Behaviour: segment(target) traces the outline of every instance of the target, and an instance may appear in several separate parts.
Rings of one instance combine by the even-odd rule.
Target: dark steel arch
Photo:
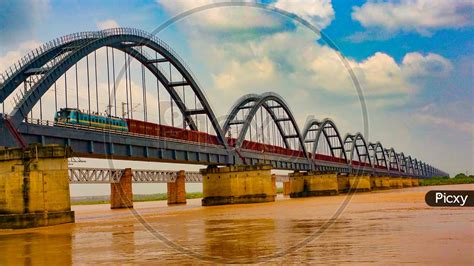
[[[139,61],[153,73],[162,83],[170,94],[182,113],[185,120],[192,130],[198,130],[192,118],[191,109],[188,109],[171,85],[171,83],[159,70],[155,65],[148,62],[153,58],[147,58],[137,50],[132,48],[134,46],[146,46],[160,54],[177,69],[184,78],[193,91],[203,107],[202,112],[208,116],[220,142],[224,146],[228,149],[222,130],[208,102],[199,86],[189,70],[181,60],[165,43],[146,32],[134,29],[120,28],[96,32],[96,38],[92,38],[88,41],[84,39],[84,44],[77,48],[51,68],[32,88],[16,106],[10,115],[10,120],[16,129],[23,119],[44,94],[62,74],[80,60],[89,54],[102,47],[108,46],[119,49],[128,53]]]
[[[413,164],[414,174],[416,175],[420,175],[419,168],[418,160],[416,159],[417,158],[413,159],[412,163],[413,161]]]
[[[397,155],[398,157],[398,158],[400,169],[403,173],[407,173],[407,167],[406,158],[403,152],[402,152]]]
[[[344,150],[344,144],[342,140],[341,136],[334,122],[330,118],[326,118],[321,121],[314,119],[309,120],[306,125],[303,131],[303,138],[305,143],[313,143],[313,147],[311,153],[313,156],[313,158],[316,158],[316,153],[318,145],[321,135],[324,136],[330,148],[331,154],[334,157],[336,157],[335,150]],[[316,130],[316,137],[313,139],[308,139],[308,133],[312,130]],[[333,146],[331,142],[331,138],[335,138],[338,142],[340,146]],[[327,130],[332,129],[337,133],[334,135],[329,135]],[[342,153],[344,159],[347,164],[348,161],[346,153]]]
[[[352,165],[354,153],[355,150],[359,159],[359,162],[365,163],[368,161],[369,165],[373,168],[373,165],[371,161],[367,144],[362,134],[358,132],[359,133],[353,134],[347,134],[344,139],[343,144],[344,142],[344,149],[340,152],[349,153],[348,160],[348,161],[349,166],[353,166]],[[358,145],[356,141],[361,140],[363,144],[362,145]],[[348,145],[351,147],[348,149],[346,149],[346,145]],[[360,149],[360,148],[364,148],[364,154]],[[365,161],[361,161],[361,157],[367,158],[363,160]]]
[[[227,117],[222,127],[224,134],[228,134],[229,131],[232,124],[238,124],[243,125],[246,121],[242,120],[236,121],[237,116],[239,112],[245,109],[250,110],[253,106],[257,102],[261,99],[262,95],[252,94],[247,94],[238,99],[231,108]],[[262,107],[269,113],[272,120],[277,121],[278,116],[274,113],[276,109],[275,106],[269,106],[267,102],[263,102]],[[275,122],[277,129],[281,136],[284,136],[285,134],[284,128],[282,127],[280,123]],[[286,148],[290,148],[287,138],[282,138]],[[249,124],[254,117],[246,117],[247,120],[250,118]],[[283,108],[281,105],[278,107]]]
[[[424,162],[420,161],[419,162],[419,166],[420,172],[422,176],[425,176],[426,174],[424,166]]]
[[[253,103],[257,101],[260,97],[259,95],[255,94],[246,94],[238,99],[230,109],[222,127],[223,128],[223,132],[226,133],[230,130],[231,123],[236,117],[239,112],[240,111],[245,108],[249,108],[246,105],[250,103]]]
[[[295,119],[292,113],[287,104],[281,96],[275,93],[270,92],[259,95],[256,100],[254,95],[247,97],[250,99],[246,101],[242,97],[240,102],[254,102],[250,109],[250,110],[242,123],[242,128],[236,141],[235,148],[240,149],[244,140],[249,127],[252,120],[256,114],[259,108],[264,108],[270,113],[271,117],[277,126],[283,140],[290,138],[297,138],[300,145],[300,149],[304,152],[305,156],[309,159],[304,144],[302,137]],[[290,122],[293,127],[293,130],[297,133],[294,136],[286,135],[277,118],[272,110],[276,108],[271,108],[266,104],[271,101],[272,101],[278,104],[277,108],[281,108],[286,115],[287,115]],[[224,125],[224,132],[228,132],[231,121],[235,118],[236,113],[232,111]],[[285,141],[286,148],[290,148],[290,147],[287,141]],[[234,106],[243,106],[238,103]]]
[[[389,148],[391,149],[385,149],[385,152],[388,159],[389,167],[389,171],[392,171],[392,169],[396,169],[399,173],[401,171],[400,168],[399,160],[398,155],[395,151],[394,148]]]
[[[378,166],[385,167],[385,169],[388,169],[387,159],[382,145],[379,141],[375,143],[369,143],[368,147],[369,149],[369,155],[373,164],[373,167]]]
[[[68,52],[82,42],[91,40],[91,36],[95,36],[96,32],[79,32],[57,38],[44,44],[40,47],[33,50],[23,57],[1,76],[6,78],[0,84],[0,102],[4,102],[9,95],[23,82],[30,76],[27,72],[30,69],[40,68],[50,61],[51,59]]]
[[[407,173],[410,174],[414,174],[413,160],[411,156],[410,155],[406,157]]]

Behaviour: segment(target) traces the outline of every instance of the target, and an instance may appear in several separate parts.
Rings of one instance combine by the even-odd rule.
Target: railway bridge
[[[117,28],[109,30],[74,33],[48,42],[27,54],[0,76],[0,142],[2,157],[0,164],[1,183],[5,193],[1,195],[0,212],[11,216],[19,227],[59,223],[73,220],[69,199],[69,181],[95,183],[98,179],[84,178],[88,175],[101,173],[101,182],[111,183],[112,201],[117,201],[116,207],[131,207],[131,182],[168,182],[168,193],[175,203],[183,202],[184,182],[203,182],[204,196],[203,205],[272,201],[275,195],[274,180],[284,181],[291,197],[341,193],[345,191],[408,186],[416,185],[419,179],[448,174],[431,165],[377,141],[372,142],[359,133],[341,134],[334,121],[328,118],[310,120],[303,126],[298,125],[288,103],[276,93],[250,94],[238,98],[223,121],[219,121],[207,98],[204,90],[187,64],[170,46],[155,36],[144,31],[130,28]],[[199,173],[146,171],[130,169],[69,169],[67,161],[68,157],[112,159],[133,161],[172,162],[208,166]],[[293,171],[288,177],[271,176],[271,169]]]

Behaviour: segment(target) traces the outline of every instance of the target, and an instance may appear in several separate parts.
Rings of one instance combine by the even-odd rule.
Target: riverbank
[[[104,195],[102,196],[89,196],[75,197],[71,197],[71,205],[85,205],[106,204],[110,204],[110,196]],[[163,201],[167,200],[167,193],[157,193],[155,194],[137,194],[133,195],[133,202],[138,202],[159,201]],[[202,192],[191,192],[186,194],[186,199],[191,199],[202,198],[203,196]],[[279,194],[283,193],[283,188],[277,188],[277,193]]]
[[[73,197],[71,199],[71,205],[85,205],[106,204],[110,204],[110,196],[95,196]],[[156,194],[137,194],[133,195],[133,201],[136,202],[159,201],[167,200],[167,193],[158,193]],[[203,195],[202,192],[195,192],[191,193],[186,193],[186,199],[202,198]]]
[[[445,185],[466,184],[474,184],[474,176],[466,176],[462,177],[457,177],[453,178],[445,177],[437,177],[426,179],[422,179],[420,183],[420,186],[434,186]]]

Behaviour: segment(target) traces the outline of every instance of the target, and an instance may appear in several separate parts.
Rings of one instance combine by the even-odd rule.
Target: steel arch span
[[[307,121],[306,125],[303,130],[303,138],[308,150],[310,150],[310,153],[313,160],[317,160],[321,158],[320,154],[318,154],[318,148],[321,142],[329,147],[330,156],[334,158],[336,162],[341,162],[347,163],[348,161],[346,153],[338,153],[343,155],[340,157],[337,156],[337,151],[342,151],[344,148],[344,144],[342,140],[341,136],[334,122],[331,119],[327,118],[321,121],[314,119]],[[316,134],[312,134],[313,131]]]
[[[231,132],[231,126],[238,127],[238,133],[237,138],[231,142],[231,146],[242,155],[241,149],[248,149],[245,140],[246,136],[251,129],[251,123],[257,116],[259,110],[264,109],[269,115],[270,121],[264,122],[262,118],[259,126],[264,133],[264,127],[268,127],[265,123],[273,122],[282,141],[285,148],[289,150],[295,150],[302,153],[293,154],[295,163],[299,164],[301,162],[306,161],[308,166],[306,170],[312,169],[312,163],[306,150],[302,136],[293,114],[285,100],[279,94],[268,92],[260,95],[252,94],[245,95],[236,101],[236,102],[231,108],[227,117],[223,125],[223,131],[226,135]],[[298,144],[293,146],[290,144],[289,139],[295,139]],[[245,161],[245,156],[240,157]],[[262,139],[265,134],[261,133]],[[253,135],[250,132],[250,137]],[[263,146],[264,149],[268,146]]]
[[[127,28],[116,28],[107,30],[76,33],[57,38],[30,52],[0,76],[0,102],[3,111],[0,117],[0,146],[15,146],[15,139],[22,145],[33,143],[66,145],[71,147],[77,156],[82,157],[174,162],[213,165],[268,163],[277,169],[331,171],[361,174],[377,174],[428,177],[447,173],[402,153],[396,153],[394,149],[384,149],[381,143],[369,143],[361,133],[347,134],[343,139],[334,121],[328,118],[322,120],[310,119],[301,131],[290,107],[282,97],[276,93],[250,94],[242,96],[232,107],[221,126],[201,86],[186,63],[163,41],[142,30]],[[78,74],[77,66],[81,60],[87,60],[87,87],[89,91],[89,56],[93,55],[95,67],[95,82],[97,111],[95,115],[99,115],[99,93],[96,52],[103,48],[112,50],[112,63],[114,67],[114,50],[124,54],[124,68],[120,73],[125,75],[127,108],[132,108],[132,91],[131,62],[137,62],[142,70],[142,80],[144,121],[135,121],[139,127],[145,125],[141,132],[131,130],[133,116],[119,118],[115,109],[115,118],[128,122],[128,129],[121,131],[91,126],[90,117],[88,125],[74,125],[48,121],[28,119],[39,104],[41,114],[41,100],[53,87],[56,98],[56,82],[64,76],[65,107],[68,108],[67,71],[76,68],[76,103],[79,110]],[[164,126],[173,135],[150,134],[147,125],[147,103],[145,97],[148,93],[145,70],[156,79],[158,106],[161,83],[164,92],[169,95],[171,106],[176,106],[183,120],[183,128],[174,126],[174,119],[171,127],[160,123],[151,126]],[[108,95],[108,108],[112,103],[117,109],[117,100],[111,101],[111,96],[116,94],[115,80],[116,76],[113,69],[113,92],[109,78],[109,53],[107,49],[107,87],[100,87],[100,93]],[[198,118],[205,117],[207,130],[209,120],[213,134],[201,129],[202,123]],[[5,103],[9,99],[14,101],[12,109],[5,113]],[[91,115],[91,95],[87,94],[89,109],[87,115]],[[194,97],[194,104],[186,99],[186,92]],[[168,71],[163,70],[163,64],[170,66]]]
[[[386,156],[388,159],[389,170],[394,171],[400,172],[399,161],[398,155],[395,151],[394,148],[389,148],[391,149],[385,149]]]
[[[12,93],[15,86],[25,81],[29,74],[38,73],[32,71],[40,71],[45,73],[16,105],[9,117],[13,126],[17,128],[33,107],[62,74],[83,58],[95,51],[103,47],[109,46],[125,52],[133,57],[152,72],[164,86],[171,96],[192,130],[198,130],[191,115],[198,114],[206,114],[210,120],[221,144],[227,147],[223,133],[213,112],[201,89],[188,68],[176,53],[166,44],[157,38],[141,30],[124,28],[118,28],[104,31],[79,33],[77,35],[63,37],[64,42],[59,41],[59,44],[40,53],[33,57],[27,62],[2,84],[0,98],[1,103]],[[151,58],[134,47],[140,47],[145,46],[163,56],[162,62],[168,62],[174,66],[185,79],[185,82],[173,82],[167,78],[157,65],[157,59]],[[194,110],[186,105],[173,88],[181,85],[189,85],[204,108],[200,110]],[[52,64],[44,65],[48,62]]]
[[[372,162],[373,166],[373,167],[387,170],[388,168],[387,160],[386,155],[384,151],[384,149],[381,143],[379,142],[375,142],[377,143],[369,143],[368,146],[369,152],[369,156]]]
[[[354,165],[358,167],[355,168],[364,168],[368,167],[372,168],[373,164],[370,157],[368,145],[367,145],[366,141],[361,133],[357,133],[355,134],[347,134],[344,138],[344,149],[340,153],[345,153],[348,159],[349,167]],[[357,155],[357,160],[353,160],[355,155]]]

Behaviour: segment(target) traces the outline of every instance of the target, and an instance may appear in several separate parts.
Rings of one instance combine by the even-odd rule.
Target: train
[[[102,116],[98,114],[90,114],[83,112],[78,109],[72,108],[62,108],[55,113],[54,120],[55,124],[63,123],[66,124],[71,124],[101,128],[105,128],[110,129],[121,131],[128,131],[128,126],[125,120],[121,119],[117,117],[108,117]]]
[[[94,127],[104,129],[108,129],[139,134],[187,141],[215,145],[220,145],[218,138],[214,135],[198,131],[185,129],[132,119],[109,116],[103,116],[99,114],[89,114],[78,109],[72,108],[61,108],[54,116],[55,125],[67,124],[74,125],[80,125]],[[305,155],[303,151],[289,149],[269,144],[264,144],[248,140],[244,140],[242,144],[242,149],[252,150],[264,153],[271,153],[295,157],[300,157],[304,159]],[[316,154],[315,159],[325,161],[345,164],[345,159],[322,154]],[[226,140],[229,146],[235,146],[237,138],[228,137]],[[353,161],[351,164],[364,167],[371,167],[368,163]],[[384,167],[376,166],[379,169]]]

